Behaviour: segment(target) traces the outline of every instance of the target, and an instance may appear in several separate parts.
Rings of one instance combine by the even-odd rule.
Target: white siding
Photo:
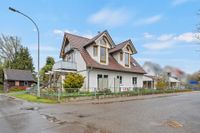
[[[93,46],[95,45],[91,45],[86,48],[86,49],[90,56],[91,57],[97,62],[101,61],[100,60],[100,55],[99,52],[100,54],[99,45],[98,48],[98,55],[97,56],[93,56]]]
[[[77,65],[77,69],[78,73],[80,71],[85,71],[86,69],[86,64],[82,56],[78,50],[73,51],[75,52],[75,61]]]
[[[128,73],[122,72],[111,71],[105,70],[99,70],[95,69],[97,70],[91,70],[89,74],[90,78],[88,79],[90,79],[89,84],[90,91],[93,91],[95,87],[96,89],[97,87],[97,75],[100,74],[104,75],[108,75],[108,86],[113,92],[114,90],[114,78],[116,78],[118,76],[122,76],[122,85],[128,87],[133,87],[133,85],[132,84],[132,77],[137,77],[137,85],[135,86],[134,87],[142,87],[143,85],[143,75],[141,74]]]

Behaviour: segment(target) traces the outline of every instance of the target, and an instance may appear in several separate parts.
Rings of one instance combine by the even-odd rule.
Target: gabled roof
[[[139,73],[144,74],[145,72],[141,66],[131,57],[131,66],[130,68],[126,68],[118,63],[110,53],[109,58],[108,65],[103,65],[97,62],[93,59],[92,58],[87,51],[85,47],[93,42],[104,33],[108,34],[110,36],[107,31],[105,31],[94,37],[95,38],[90,39],[83,37],[67,33],[66,32],[64,37],[67,38],[71,46],[71,48],[75,48],[79,50],[83,58],[86,63],[86,66],[89,68],[103,69],[108,70],[118,71],[122,72],[126,72]]]
[[[35,79],[34,79],[32,74],[31,71],[27,70],[10,69],[4,69],[4,78],[5,80],[20,81],[31,81],[35,82]]]
[[[180,81],[172,77],[169,77],[169,82],[172,82],[179,83]]]
[[[111,45],[115,45],[114,41],[112,39],[107,30],[104,31],[98,34],[91,39],[89,40],[91,41],[89,41],[83,46],[86,47],[93,43],[94,41],[95,43],[95,39],[96,40],[104,34],[107,34],[105,35],[109,38]]]
[[[117,52],[121,50],[128,44],[130,44],[131,47],[134,54],[137,53],[137,52],[131,40],[129,40],[131,39],[127,40],[117,45],[115,45],[115,47],[109,50],[109,53],[113,53]]]
[[[81,47],[83,47],[83,45],[90,41],[90,39],[80,36],[69,33],[64,32],[66,33],[64,33],[63,41],[60,53],[60,57],[62,57],[62,51],[63,51],[65,46],[65,42],[66,40],[69,41],[72,49],[76,48],[77,49]]]

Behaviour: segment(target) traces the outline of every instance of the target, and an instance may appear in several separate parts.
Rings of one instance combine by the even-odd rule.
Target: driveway
[[[39,104],[31,103],[18,100],[7,97],[3,95],[0,95],[0,132],[5,133],[36,133],[34,132],[43,133],[94,133],[92,132],[101,133],[161,133],[199,133],[200,129],[200,92],[192,92],[190,93],[183,93],[175,95],[171,95],[164,97],[155,97],[146,99],[142,99],[136,100],[137,99],[130,100],[123,102],[107,102],[100,104],[85,103],[59,104],[55,105]]]

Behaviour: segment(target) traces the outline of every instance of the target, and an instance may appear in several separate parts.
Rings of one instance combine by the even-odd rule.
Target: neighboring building
[[[85,81],[82,90],[85,91],[94,91],[95,89],[99,90],[106,89],[111,89],[112,92],[124,91],[130,88],[139,87],[143,87],[143,75],[145,72],[143,69],[136,61],[131,55],[138,53],[137,52],[131,40],[128,40],[116,45],[107,31],[103,31],[96,36],[91,39],[75,35],[69,33],[65,33],[64,36],[61,50],[60,55],[61,61],[55,63],[53,67],[53,73],[57,72],[58,73],[64,75],[69,72],[77,72],[81,74],[85,77]],[[64,76],[61,76],[61,83],[63,80]]]
[[[36,83],[35,79],[34,79],[32,74],[31,71],[25,70],[9,69],[4,69],[4,89],[7,90],[12,87],[29,87],[34,83]]]
[[[148,89],[156,89],[156,87],[157,81],[160,79],[158,77],[150,75],[144,75],[143,78],[143,88]]]
[[[169,80],[170,88],[175,89],[181,88],[180,87],[181,83],[180,85],[181,82],[175,78],[171,77],[169,77]]]
[[[157,89],[156,86],[157,82],[161,79],[165,77],[161,76],[156,76],[148,75],[144,75],[143,80],[143,88],[148,89]],[[166,78],[166,82],[168,82],[168,87],[166,88],[174,89],[178,89],[182,88],[181,86],[181,82],[175,78],[173,77],[169,77],[171,76],[167,77]]]

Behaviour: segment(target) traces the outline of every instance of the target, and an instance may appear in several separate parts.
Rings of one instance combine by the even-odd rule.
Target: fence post
[[[94,89],[95,97],[96,100],[96,86]]]
[[[61,97],[60,99],[61,95],[61,90],[62,89],[58,88],[58,100],[60,103]]]

